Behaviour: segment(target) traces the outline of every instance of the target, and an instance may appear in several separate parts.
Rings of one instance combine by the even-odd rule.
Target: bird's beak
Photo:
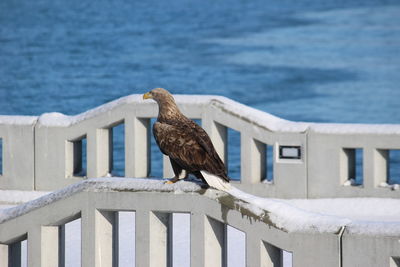
[[[150,92],[148,92],[143,95],[143,99],[149,99],[153,98]]]

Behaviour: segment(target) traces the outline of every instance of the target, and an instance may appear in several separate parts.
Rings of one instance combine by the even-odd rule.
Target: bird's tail
[[[227,193],[238,199],[240,199],[246,202],[251,203],[257,206],[258,206],[257,201],[260,198],[245,192],[239,189],[232,185],[227,181],[222,178],[221,178],[206,171],[202,170],[203,171],[200,171],[204,179],[205,179],[209,186]]]
[[[219,177],[206,171],[202,170],[200,171],[203,177],[209,186],[222,191],[228,192],[232,187],[230,183]]]

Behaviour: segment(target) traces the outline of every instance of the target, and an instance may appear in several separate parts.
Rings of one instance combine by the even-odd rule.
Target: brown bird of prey
[[[157,144],[163,154],[169,156],[175,176],[166,183],[174,183],[181,179],[186,178],[189,174],[193,174],[208,185],[217,189],[225,191],[230,188],[229,180],[225,166],[215,149],[208,135],[203,128],[182,114],[177,106],[173,97],[167,90],[160,88],[156,88],[144,94],[142,99],[152,99],[157,102],[159,109],[157,120],[153,126],[153,133]]]

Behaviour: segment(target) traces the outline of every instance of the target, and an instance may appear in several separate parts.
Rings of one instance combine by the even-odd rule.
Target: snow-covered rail
[[[233,196],[211,189],[205,190],[193,182],[181,182],[169,186],[159,180],[143,179],[101,178],[86,180],[11,209],[0,212],[0,267],[20,266],[21,258],[21,240],[27,239],[28,265],[32,267],[64,266],[65,256],[65,239],[64,224],[81,217],[81,258],[83,267],[118,267],[118,211],[135,211],[135,256],[136,266],[171,266],[173,232],[171,223],[172,213],[187,213],[190,217],[190,266],[226,266],[226,226],[229,225],[245,233],[245,256],[246,266],[281,266],[282,256],[282,249],[293,253],[293,266],[299,267],[320,266],[391,266],[398,266],[400,257],[399,226],[391,225],[389,233],[385,227],[378,227],[372,223],[363,224],[325,215],[308,213],[278,200],[253,200],[251,196]]]
[[[287,121],[219,96],[191,96],[177,95],[176,99],[184,114],[191,118],[200,119],[203,126],[210,135],[220,155],[226,161],[229,156],[227,152],[227,127],[240,132],[241,181],[236,186],[255,195],[285,198],[353,197],[360,196],[389,197],[400,197],[399,185],[393,185],[389,171],[390,155],[393,150],[400,150],[400,125],[371,125],[303,123]],[[4,116],[0,117],[0,134],[3,152],[0,189],[38,190],[55,190],[89,177],[103,177],[112,172],[112,129],[123,122],[125,131],[125,177],[148,177],[151,168],[150,145],[150,119],[157,116],[157,108],[155,103],[142,101],[142,95],[130,95],[75,116],[67,116],[57,113],[49,113],[36,117]],[[79,173],[82,161],[82,145],[85,141],[87,145],[87,170],[85,174]],[[356,168],[362,165],[363,180],[360,185],[352,185],[352,178],[355,178]],[[273,182],[263,182],[267,172],[268,161],[273,163]],[[172,177],[170,165],[165,157],[163,167],[165,177]],[[267,154],[265,149],[269,146],[273,146],[273,153]],[[357,152],[362,154],[362,163],[358,164]]]

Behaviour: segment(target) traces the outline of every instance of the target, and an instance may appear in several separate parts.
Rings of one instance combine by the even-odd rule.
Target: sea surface
[[[60,112],[71,115],[85,111],[125,95],[145,92],[155,87],[163,87],[176,94],[213,94],[226,96],[242,103],[290,120],[316,122],[373,123],[400,123],[400,1],[354,0],[343,1],[331,0],[282,1],[260,0],[212,0],[196,1],[182,0],[160,1],[151,0],[141,1],[38,0],[34,1],[2,0],[0,4],[0,115],[37,115],[47,112]],[[122,127],[116,129],[115,162],[115,174],[123,175],[123,162]],[[237,145],[232,145],[229,152],[231,156],[230,176],[237,178],[240,172],[237,162],[240,155]],[[160,177],[158,148],[154,148],[153,176]],[[239,142],[238,133],[231,132],[232,144]],[[400,166],[400,155],[393,165]],[[400,170],[395,171],[400,177]]]

